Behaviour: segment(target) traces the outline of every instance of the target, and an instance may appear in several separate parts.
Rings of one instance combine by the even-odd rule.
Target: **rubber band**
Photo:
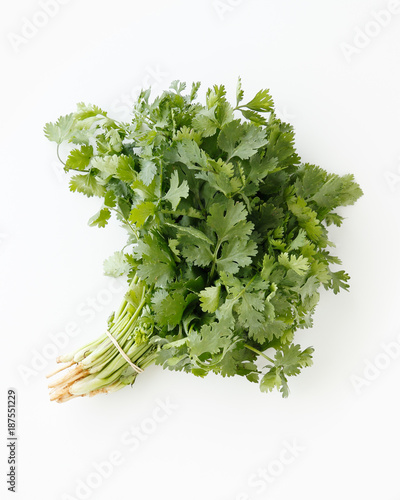
[[[120,346],[116,340],[109,331],[105,331],[107,335],[115,346],[122,356],[137,373],[142,373],[144,370],[139,367],[133,363],[127,355]]]

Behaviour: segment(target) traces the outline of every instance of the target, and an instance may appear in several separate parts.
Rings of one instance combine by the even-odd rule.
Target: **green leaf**
[[[121,152],[121,151],[123,147],[122,143],[122,139],[118,130],[111,128],[105,135],[105,137],[110,147],[110,149],[118,153]]]
[[[327,262],[314,260],[311,264],[310,273],[315,276],[320,283],[327,283],[330,279],[330,273]]]
[[[157,173],[157,166],[155,162],[151,159],[144,159],[140,162],[141,168],[139,178],[144,184],[144,185],[149,186]]]
[[[231,194],[235,193],[241,188],[242,183],[237,177],[229,178],[226,174],[222,172],[218,174],[211,172],[202,172],[197,174],[196,173],[196,178],[205,180],[207,184],[214,189],[223,193],[225,196],[230,197]]]
[[[300,161],[300,157],[297,154],[294,145],[294,134],[291,127],[281,123],[279,120],[275,120],[272,124],[268,123],[268,146],[265,153],[265,158],[276,158],[281,169],[283,169],[289,166],[299,165]]]
[[[127,156],[121,155],[119,159],[116,171],[116,176],[121,180],[131,185],[137,178],[137,173],[135,170],[135,165],[133,159]]]
[[[114,192],[114,191],[109,190],[111,191],[107,191],[104,198],[104,205],[108,207],[113,208],[116,206],[116,196]]]
[[[280,388],[282,384],[282,380],[276,368],[274,367],[265,374],[262,378],[260,382],[260,390],[263,392],[269,392],[273,390],[275,388],[279,389]]]
[[[243,159],[249,158],[257,152],[262,147],[266,145],[268,141],[266,137],[265,131],[255,125],[247,123],[241,123],[240,120],[234,120],[224,125],[218,137],[218,144],[220,148],[228,154],[228,159],[235,157]]]
[[[242,88],[242,83],[240,75],[238,78],[236,92],[236,106],[239,106],[239,103],[243,100],[244,92]]]
[[[358,184],[354,182],[354,176],[350,174],[341,177],[335,174],[329,174],[321,168],[314,165],[306,164],[301,169],[295,184],[298,195],[307,200],[312,200],[321,207],[331,210],[339,206],[344,206],[354,204],[363,193]]]
[[[227,239],[239,237],[246,239],[251,233],[254,227],[252,223],[246,221],[247,211],[243,203],[239,202],[234,202],[231,198],[229,200],[223,203],[216,203],[211,206],[207,220],[208,225],[216,232],[220,242],[226,241]]]
[[[258,185],[268,174],[277,170],[278,164],[278,160],[275,158],[265,157],[261,158],[260,154],[256,154],[252,156],[249,162],[250,168],[247,170],[246,168],[246,175],[248,176],[248,180]]]
[[[70,114],[59,118],[55,124],[50,122],[45,125],[44,130],[45,135],[49,140],[60,144],[65,141],[70,137],[70,133],[74,122],[74,114]]]
[[[260,383],[260,388],[262,392],[269,392],[275,388],[279,389],[284,398],[289,396],[289,390],[287,382],[287,376],[294,376],[299,374],[301,368],[312,365],[312,356],[313,350],[312,348],[308,348],[302,351],[299,345],[290,344],[292,345],[285,345],[275,354],[275,366],[267,365],[269,370],[263,377]]]
[[[104,269],[104,275],[112,277],[118,277],[129,272],[130,268],[129,264],[126,260],[123,251],[116,251],[114,254],[105,260],[103,265]]]
[[[275,267],[276,263],[274,257],[267,254],[265,254],[263,258],[263,263],[261,273],[261,277],[266,281],[268,281],[271,273]]]
[[[190,102],[192,102],[197,96],[198,91],[201,85],[201,82],[197,81],[199,82],[193,82],[192,84],[190,96]]]
[[[308,241],[307,235],[304,229],[300,229],[296,237],[290,244],[288,248],[288,251],[296,250],[302,247],[309,242]]]
[[[289,209],[297,218],[300,227],[304,229],[311,240],[317,242],[320,238],[322,234],[322,228],[319,221],[317,217],[317,213],[307,206],[307,202],[300,197],[294,197],[289,199],[287,203]]]
[[[218,365],[219,372],[223,377],[228,376],[228,377],[236,375],[246,376],[247,379],[252,382],[258,382],[258,367],[252,362],[254,358],[252,352],[246,348],[240,348],[236,347],[235,349],[230,349],[224,356]]]
[[[97,226],[103,228],[106,226],[111,216],[110,210],[107,208],[103,208],[96,214],[92,217],[90,218],[88,223],[90,227]]]
[[[168,294],[164,289],[156,292],[152,301],[156,316],[156,321],[161,327],[168,326],[170,330],[180,323],[182,316],[187,304],[184,295],[180,292],[176,291],[170,294]]]
[[[244,117],[245,118],[249,120],[256,125],[266,125],[267,123],[266,119],[261,115],[255,111],[250,110],[240,109],[241,112]]]
[[[206,98],[207,106],[210,108],[218,104],[225,99],[226,94],[226,90],[225,85],[214,85],[213,88],[209,88],[207,92]]]
[[[245,105],[248,108],[254,111],[259,112],[268,112],[273,111],[274,105],[273,100],[268,90],[260,90],[252,100]]]
[[[201,291],[199,295],[200,297],[200,301],[201,307],[204,312],[214,313],[218,307],[219,303],[221,286],[219,284],[218,286],[208,287]]]
[[[305,283],[301,288],[299,293],[300,293],[301,300],[304,302],[307,297],[312,297],[317,291],[320,285],[320,283],[316,277],[314,276],[310,276]]]
[[[181,184],[179,184],[179,176],[177,171],[174,171],[171,176],[170,187],[166,194],[165,193],[164,199],[168,200],[171,204],[173,210],[177,210],[176,209],[179,203],[182,198],[186,198],[189,194],[189,187],[187,181],[183,180]]]
[[[80,170],[85,170],[87,166],[88,166],[93,155],[93,150],[92,146],[81,145],[80,150],[76,149],[72,150],[69,155],[66,161],[65,170],[67,171],[71,169]]]
[[[306,164],[300,169],[298,173],[298,177],[295,184],[297,195],[303,198],[307,199],[313,196],[324,184],[326,180],[326,172],[318,167],[313,165]]]
[[[191,236],[194,240],[200,240],[206,243],[211,246],[213,243],[202,231],[194,228],[190,226],[181,226],[177,224],[174,224],[166,222],[165,224],[170,227],[172,227],[176,229],[181,235],[187,235],[189,241]]]
[[[168,282],[172,281],[175,275],[175,263],[167,244],[162,238],[156,235],[152,236],[148,234],[138,241],[137,246],[133,248],[133,254],[135,259],[139,262],[137,271],[137,275],[146,282],[150,283],[154,283],[160,286],[165,286]]]
[[[186,234],[181,234],[179,237],[179,242],[181,249],[182,256],[190,263],[200,267],[207,267],[213,260],[213,254],[211,250],[211,245],[206,241],[202,239],[198,238],[193,238]]]
[[[286,253],[281,253],[278,257],[278,262],[282,265],[287,269],[291,269],[299,275],[304,275],[308,271],[309,267],[309,263],[308,259],[302,256],[297,257],[293,254],[289,256],[289,254],[285,252]]]
[[[116,175],[120,157],[117,155],[110,156],[106,156],[102,157],[98,156],[92,160],[92,166],[97,169],[103,174],[107,177]]]
[[[277,351],[275,358],[275,362],[276,366],[279,366],[284,373],[289,376],[298,375],[300,372],[301,368],[307,367],[312,365],[312,354],[315,350],[311,347],[301,351],[301,347],[302,346],[298,345],[291,344],[287,346],[282,346],[281,350]]]
[[[325,221],[327,225],[328,226],[332,224],[337,225],[335,226],[339,227],[342,225],[344,218],[336,213],[332,213],[334,212],[327,214],[325,217]]]
[[[275,338],[276,339],[281,339],[286,330],[288,326],[284,321],[277,319],[272,321],[271,321],[266,324],[264,330],[260,330],[256,332],[253,336],[254,340],[255,340],[261,344],[263,344],[266,340],[271,341]]]
[[[339,177],[333,174],[329,175],[325,184],[310,199],[316,202],[321,207],[328,208],[331,210],[339,206],[345,206],[354,204],[362,195],[363,193],[359,185],[354,182],[354,176],[350,174]]]
[[[105,189],[103,185],[97,180],[94,174],[90,173],[86,174],[79,174],[72,177],[70,181],[70,190],[74,192],[78,192],[84,194],[89,197],[94,196],[102,197],[105,193]]]
[[[218,272],[223,272],[232,274],[236,274],[241,267],[249,266],[252,262],[252,258],[257,254],[257,245],[254,241],[236,237],[223,245],[221,255],[216,262]]]
[[[193,140],[199,145],[201,142],[201,134],[197,132],[193,129],[191,129],[184,125],[184,126],[179,129],[173,137],[174,141],[178,141],[176,142],[187,140]]]
[[[348,290],[350,286],[347,282],[350,278],[350,276],[343,270],[339,270],[341,271],[334,272],[330,272],[331,282],[330,280],[329,287],[333,289],[334,294],[340,293],[340,289]]]
[[[178,80],[174,80],[170,85],[170,89],[174,89],[177,94],[181,94],[186,87],[186,83],[182,82],[181,82]]]
[[[147,219],[152,216],[156,213],[156,207],[154,203],[150,202],[142,202],[131,210],[129,220],[134,223],[138,227],[143,226]]]
[[[142,199],[145,200],[150,199],[154,200],[156,198],[155,193],[156,185],[154,180],[148,185],[139,180],[137,180],[132,183],[131,187],[134,192]]]
[[[203,150],[199,147],[196,141],[191,139],[184,139],[176,143],[175,148],[171,151],[167,157],[170,161],[175,162],[179,162],[185,165],[187,168],[196,170],[207,169],[207,157]]]
[[[225,328],[216,322],[210,325],[203,325],[201,328],[199,333],[193,330],[188,335],[188,339],[187,343],[190,350],[190,354],[198,357],[206,353],[215,354],[225,347],[226,347],[232,334],[230,330]]]
[[[107,113],[97,106],[90,104],[86,104],[81,102],[77,104],[77,110],[74,114],[75,118],[82,121],[88,119],[86,118],[101,117],[106,117]]]
[[[263,314],[264,308],[264,294],[261,292],[245,292],[242,296],[240,302],[237,307],[238,319],[240,324],[249,331],[249,336],[253,338],[265,330],[265,319]]]
[[[199,132],[204,137],[208,137],[212,136],[216,133],[218,124],[215,117],[215,105],[213,108],[206,110],[200,110],[197,114],[193,119],[192,124],[195,130]]]

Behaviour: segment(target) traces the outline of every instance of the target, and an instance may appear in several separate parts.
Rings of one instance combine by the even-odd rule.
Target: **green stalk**
[[[134,382],[138,374],[121,354],[107,335],[103,334],[96,340],[67,355],[61,357],[59,361],[68,362],[68,369],[73,363],[74,365],[62,378],[49,385],[52,389],[51,399],[62,402],[77,396],[92,395],[98,392],[112,392]],[[131,361],[136,366],[143,369],[153,363],[157,357],[156,346],[151,340],[152,330],[149,331],[148,324],[142,320],[143,311],[153,288],[147,289],[137,277],[132,281],[128,293],[124,298],[114,317],[113,322],[108,331]],[[136,303],[136,308],[132,302],[132,298],[129,294],[130,290],[134,290],[133,299],[140,297]],[[136,343],[137,334],[140,344]]]
[[[262,352],[257,349],[254,347],[247,344],[244,344],[244,348],[245,347],[250,350],[254,352],[259,355],[260,355],[269,361],[273,364],[275,363],[274,360],[273,360]]]

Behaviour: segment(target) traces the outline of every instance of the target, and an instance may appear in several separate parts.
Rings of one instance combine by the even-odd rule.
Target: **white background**
[[[18,493],[7,493],[5,475],[1,476],[1,497],[38,500],[141,498],[236,500],[398,499],[399,435],[399,329],[400,157],[400,13],[380,16],[386,26],[377,25],[373,14],[389,7],[387,0],[286,0],[158,1],[106,0],[64,1],[54,16],[46,19],[39,1],[1,2],[1,77],[0,290],[2,347],[1,372],[1,469],[6,471],[6,388],[13,387],[18,391]],[[55,145],[43,138],[42,125],[74,110],[76,101],[90,102],[110,110],[112,116],[122,118],[140,86],[152,84],[155,90],[164,89],[174,79],[226,84],[232,95],[239,74],[249,97],[261,88],[270,88],[281,116],[295,125],[298,150],[304,160],[341,174],[353,172],[366,194],[356,205],[341,210],[347,221],[331,233],[344,266],[351,276],[351,293],[322,293],[314,327],[296,337],[303,346],[315,346],[315,365],[290,381],[291,395],[286,401],[277,394],[262,395],[257,386],[239,378],[225,379],[210,375],[205,380],[152,367],[133,386],[110,396],[77,399],[62,405],[49,402],[45,374],[55,367],[51,351],[66,352],[101,334],[108,316],[124,293],[111,293],[112,279],[102,277],[102,261],[125,241],[117,223],[102,230],[87,227],[87,219],[97,211],[98,201],[68,192],[68,180],[55,160]],[[107,478],[93,475],[98,464],[109,461],[111,453],[120,453],[121,461]],[[163,423],[154,423],[152,415],[159,402],[168,400],[175,406]],[[125,436],[135,425],[147,432],[134,451]],[[80,334],[67,337],[66,347],[58,350],[53,336],[72,327],[78,328]],[[85,492],[76,490],[83,481],[96,486]],[[268,483],[255,477],[264,469],[271,479]],[[282,450],[294,443],[298,450],[294,455]],[[32,21],[43,25],[35,31],[26,27]],[[391,343],[392,356],[385,354],[385,346]]]

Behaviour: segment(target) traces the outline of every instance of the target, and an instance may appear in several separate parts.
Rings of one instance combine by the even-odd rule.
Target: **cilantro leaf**
[[[330,275],[329,286],[333,290],[334,294],[335,294],[339,293],[340,289],[348,290],[349,289],[349,285],[347,282],[350,277],[345,271],[341,270],[339,271],[333,272],[329,272]]]
[[[294,197],[289,199],[287,204],[289,209],[296,217],[301,228],[305,230],[309,238],[313,241],[317,242],[320,238],[322,234],[322,228],[316,212],[311,209],[303,198],[299,197],[295,198]]]
[[[173,150],[167,156],[168,159],[173,162],[179,162],[191,169],[199,170],[207,168],[207,157],[203,150],[199,148],[199,147],[196,141],[192,139],[183,139],[178,142]]]
[[[166,245],[159,236],[148,234],[138,241],[137,246],[133,248],[133,257],[138,261],[137,271],[137,275],[146,282],[157,283],[158,286],[164,286],[175,277],[175,264],[172,256]]]
[[[153,303],[155,314],[155,320],[161,327],[166,326],[171,329],[180,323],[182,316],[187,304],[184,296],[180,291],[175,291],[170,294],[166,293],[164,290],[160,290],[153,296]]]
[[[107,177],[110,176],[116,176],[118,167],[121,161],[119,155],[113,154],[115,155],[101,157],[99,156],[95,157],[92,162],[92,166],[97,169],[103,174]]]
[[[263,313],[265,307],[264,302],[265,301],[263,293],[259,292],[245,292],[242,296],[240,302],[237,307],[238,320],[241,325],[249,331],[249,336],[253,338],[260,332],[265,331],[265,321]]]
[[[64,116],[60,117],[55,124],[50,122],[45,125],[44,129],[44,133],[47,139],[51,141],[55,142],[60,145],[65,141],[69,139],[71,129],[74,123],[74,116],[71,112],[71,114]]]
[[[290,255],[286,253],[281,253],[278,257],[278,262],[282,265],[287,269],[291,269],[299,275],[303,275],[307,272],[309,268],[309,264],[308,259],[302,256],[297,257],[294,255]]]
[[[343,206],[354,204],[362,194],[362,190],[354,181],[354,176],[350,174],[341,177],[335,174],[329,174],[319,167],[314,165],[306,164],[300,171],[295,185],[298,195],[309,201],[313,201],[320,207],[331,210],[340,205]]]
[[[179,185],[179,176],[177,171],[174,171],[171,176],[170,186],[169,190],[165,193],[164,199],[168,200],[171,204],[173,210],[177,210],[176,209],[181,199],[182,198],[186,198],[189,193],[189,187],[187,181],[185,180]]]
[[[273,110],[274,105],[273,100],[268,90],[260,90],[252,100],[245,105],[248,109],[258,112],[269,112]]]
[[[213,254],[210,243],[200,238],[192,238],[186,234],[182,233],[179,237],[179,243],[182,250],[181,251],[184,258],[189,262],[198,266],[203,267],[207,267],[213,260]]]
[[[246,123],[241,123],[240,120],[233,120],[228,123],[222,128],[218,138],[218,144],[220,148],[228,154],[228,162],[232,157],[237,157],[243,159],[248,159],[258,151],[262,147],[266,145],[268,141],[266,137],[265,131],[255,125]]]
[[[200,299],[201,307],[204,312],[214,313],[217,309],[219,305],[221,287],[219,284],[218,286],[208,287],[201,291],[199,295]]]
[[[118,277],[129,272],[130,268],[129,264],[126,259],[124,253],[121,251],[116,251],[114,254],[105,260],[103,265],[104,269],[104,275],[112,277]]]
[[[300,373],[300,369],[304,367],[312,365],[312,354],[314,350],[313,348],[308,348],[302,351],[300,345],[291,344],[287,346],[283,346],[282,349],[277,352],[275,356],[275,365],[280,367],[281,371],[283,371],[287,376],[297,375]]]
[[[193,331],[188,334],[188,344],[191,354],[198,357],[208,353],[211,354],[215,354],[225,347],[226,347],[232,334],[230,330],[223,327],[218,323],[214,323],[210,325],[203,325],[200,330],[200,332]]]
[[[91,173],[86,174],[78,174],[72,177],[70,181],[70,190],[74,192],[78,192],[84,194],[89,197],[93,196],[97,196],[101,197],[105,194],[105,190],[104,185],[100,183],[98,179],[96,179],[95,175]]]
[[[108,208],[104,208],[99,211],[99,212],[89,219],[89,226],[97,226],[103,228],[106,226],[111,216],[111,212]]]
[[[104,198],[104,205],[108,207],[113,208],[116,206],[116,196],[114,191],[110,190],[106,192]]]
[[[268,365],[270,369],[263,377],[260,384],[260,389],[264,392],[268,392],[275,388],[278,388],[284,397],[288,397],[289,391],[287,381],[287,376],[294,376],[300,373],[301,368],[308,366],[311,366],[313,349],[312,348],[308,348],[302,351],[299,345],[292,344],[288,346],[282,346],[281,350],[276,352],[274,366]]]
[[[236,91],[236,106],[239,106],[239,104],[243,99],[244,96],[244,92],[242,88],[242,82],[240,76],[238,79]]]
[[[226,241],[231,238],[240,237],[245,239],[250,235],[254,225],[250,222],[246,222],[247,215],[247,211],[243,203],[239,202],[234,202],[231,198],[229,200],[223,203],[215,203],[209,210],[210,214],[207,218],[207,223],[210,228],[214,230],[218,237],[220,242]]]
[[[84,170],[88,166],[93,155],[93,147],[91,146],[82,145],[80,150],[76,149],[72,150],[69,155],[66,161],[65,170],[67,171],[71,169],[78,170]]]
[[[216,133],[218,125],[215,116],[215,110],[216,106],[212,107],[214,108],[199,111],[194,118],[192,124],[195,130],[201,133],[203,137],[208,137],[212,136]]]
[[[261,115],[255,111],[250,110],[240,109],[241,113],[242,113],[243,117],[251,121],[253,124],[258,125],[266,125],[267,123],[266,119]]]
[[[140,180],[147,186],[149,186],[153,180],[157,172],[157,166],[153,159],[143,159],[140,164],[141,164],[141,168],[139,176]]]
[[[222,247],[221,256],[216,261],[218,272],[223,272],[232,274],[236,274],[240,267],[250,266],[252,259],[250,258],[257,254],[257,245],[254,241],[241,238],[235,238],[230,241],[225,243]]]
[[[129,216],[129,220],[134,223],[138,227],[143,226],[147,219],[152,216],[156,213],[156,207],[154,203],[150,202],[144,201],[132,209]]]
[[[277,368],[274,367],[269,370],[262,378],[260,382],[260,390],[263,392],[269,392],[273,390],[275,388],[279,389],[282,385],[282,380],[279,373],[278,374]]]
[[[134,160],[130,157],[124,155],[120,155],[118,161],[116,172],[116,176],[121,180],[127,183],[132,184],[137,178],[137,173],[135,170],[135,165]]]

